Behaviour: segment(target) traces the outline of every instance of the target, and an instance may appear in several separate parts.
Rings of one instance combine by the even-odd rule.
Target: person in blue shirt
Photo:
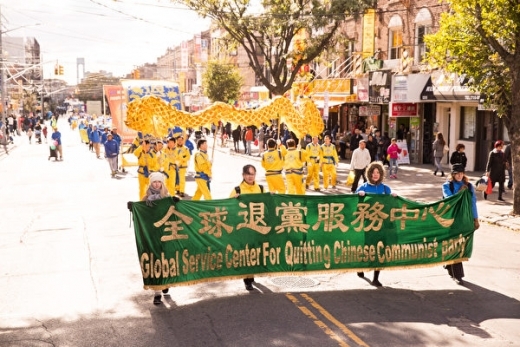
[[[369,194],[389,194],[395,197],[398,195],[392,192],[390,187],[383,183],[385,176],[385,171],[383,166],[381,162],[372,162],[367,166],[365,175],[368,181],[363,183],[362,185],[357,188],[356,193],[360,196],[364,196],[368,193]],[[379,280],[380,271],[375,269],[372,284],[377,287],[381,287],[382,285]],[[359,272],[357,273],[360,278],[364,278],[364,272]]]
[[[446,198],[466,189],[471,193],[472,199],[472,215],[474,222],[474,227],[476,231],[480,227],[477,208],[477,200],[474,188],[465,174],[465,169],[463,163],[455,163],[452,167],[451,177],[443,184],[442,188],[443,194],[443,198]],[[459,284],[463,284],[464,271],[462,262],[458,262],[450,265],[445,266],[450,276]]]
[[[53,128],[54,131],[51,136],[51,139],[54,141],[56,149],[59,155],[60,156],[56,159],[59,160],[63,160],[62,148],[61,135],[61,134],[56,127]]]
[[[104,143],[105,155],[109,164],[111,171],[111,176],[115,178],[118,168],[118,161],[117,161],[119,153],[119,144],[114,139],[112,133],[108,133],[107,137],[107,141]]]
[[[100,159],[100,153],[101,135],[99,130],[98,130],[96,125],[94,125],[90,134],[89,139],[93,146],[93,148],[95,152],[98,159]]]

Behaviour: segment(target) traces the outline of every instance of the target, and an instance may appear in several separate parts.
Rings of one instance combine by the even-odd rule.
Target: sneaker
[[[163,294],[167,294],[169,292],[169,288],[165,288],[167,289],[163,289],[162,292]]]
[[[321,191],[321,189],[320,188],[316,188],[313,190],[317,191]]]
[[[364,278],[364,272],[357,272],[357,276],[361,278]]]
[[[334,185],[333,184],[332,189],[336,189],[336,186]]]
[[[397,175],[393,175],[395,176],[393,177],[394,179],[398,179]]]
[[[153,304],[156,305],[160,305],[162,303],[161,296],[162,295],[155,295],[153,300]]]
[[[487,196],[489,195],[484,192],[483,195],[484,199],[487,200]]]
[[[254,290],[254,288],[252,284],[250,283],[246,283],[245,285],[245,289],[249,291]]]

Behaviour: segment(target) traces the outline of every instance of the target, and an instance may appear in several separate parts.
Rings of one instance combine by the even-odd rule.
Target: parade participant
[[[156,157],[157,161],[158,171],[163,172],[165,171],[165,162],[163,150],[163,142],[159,139],[155,140],[157,141],[153,147],[153,151]]]
[[[452,165],[452,170],[451,177],[443,184],[442,189],[444,198],[454,195],[463,190],[470,190],[472,203],[471,208],[475,231],[480,227],[478,216],[477,205],[477,199],[473,185],[469,183],[469,179],[465,174],[465,169],[463,165],[459,163]],[[458,284],[463,284],[464,271],[462,262],[457,262],[445,267],[452,278],[457,281]]]
[[[95,152],[98,159],[101,158],[100,155],[100,151],[101,135],[96,125],[93,125],[92,130],[90,133],[89,139]]]
[[[371,159],[369,152],[365,147],[366,145],[364,140],[361,140],[357,149],[353,151],[350,165],[352,170],[354,170],[355,175],[351,190],[352,193],[356,192],[360,178],[363,177],[365,183],[367,179],[365,175],[365,170],[370,163]]]
[[[253,165],[249,164],[243,167],[242,176],[243,179],[239,186],[236,186],[230,194],[230,198],[238,198],[242,194],[257,194],[264,193],[264,189],[262,185],[257,184],[255,180],[256,176],[256,169]],[[254,277],[248,277],[244,278],[244,282],[246,290],[252,290],[254,289],[252,285],[254,281]]]
[[[383,165],[379,162],[373,162],[369,164],[366,170],[366,176],[369,180],[357,188],[356,193],[364,197],[366,193],[373,194],[390,194],[395,197],[397,194],[391,192],[390,187],[383,183],[385,175],[384,169]],[[372,282],[372,286],[381,287],[382,285],[378,279],[379,278],[380,270],[375,270]],[[358,272],[357,274],[360,278],[364,278],[364,272]]]
[[[270,192],[275,192],[281,194],[285,194],[286,189],[282,173],[284,162],[281,152],[277,149],[277,145],[275,139],[268,139],[267,144],[268,150],[262,154],[262,159],[261,163],[266,172],[266,179]]]
[[[401,154],[401,150],[398,146],[395,138],[391,138],[391,143],[386,150],[386,152],[389,158],[389,177],[393,179],[397,179],[398,166],[398,162],[397,162],[399,155],[400,152]]]
[[[197,188],[191,200],[200,200],[203,195],[205,200],[210,200],[212,199],[210,191],[210,184],[212,176],[212,165],[207,154],[207,147],[208,145],[206,139],[200,139],[197,144],[197,149],[200,151],[196,153],[194,157],[195,171],[196,172],[195,179],[197,186]]]
[[[186,177],[186,173],[191,156],[191,152],[188,147],[184,145],[184,133],[177,138],[177,144],[176,151],[177,149],[176,162],[177,171],[176,186],[176,190],[180,197],[184,197],[185,195]]]
[[[169,192],[172,197],[176,192],[177,168],[176,161],[177,163],[177,158],[176,139],[171,136],[168,140],[166,148],[163,150],[164,154],[164,169],[167,175],[166,182],[166,186]]]
[[[114,140],[113,136],[110,132],[107,137],[107,141],[104,143],[105,157],[106,157],[109,164],[109,166],[111,170],[111,177],[115,177],[117,172],[118,167],[117,160],[119,153],[119,144]]]
[[[499,140],[495,142],[494,148],[489,154],[487,163],[486,168],[486,175],[490,180],[493,188],[498,181],[499,186],[498,199],[500,201],[504,201],[502,195],[505,191],[504,185],[505,181],[506,159],[505,155],[502,150],[504,145],[503,141]],[[483,194],[485,199],[487,199],[488,194],[485,191]]]
[[[321,147],[321,167],[323,175],[323,183],[324,189],[328,189],[329,183],[329,177],[333,189],[337,188],[336,187],[337,176],[336,173],[336,168],[339,162],[337,153],[336,148],[331,142],[331,137],[327,134],[324,139],[325,143]]]
[[[138,159],[138,170],[139,196],[140,200],[144,196],[146,188],[149,182],[149,176],[152,172],[157,171],[157,160],[154,154],[151,150],[149,140],[144,140],[135,150],[133,153]]]
[[[170,196],[167,189],[165,183],[165,175],[159,172],[154,172],[150,174],[149,179],[150,183],[142,200],[147,202],[147,204],[151,203],[156,200],[159,200],[166,197]],[[162,300],[162,296],[161,291],[155,290],[154,293],[153,304],[157,305],[161,304]],[[169,290],[168,288],[162,290],[162,293],[167,294]]]
[[[62,147],[61,137],[61,133],[57,130],[59,129],[55,127],[53,129],[54,131],[51,136],[51,138],[55,143],[56,149],[59,155],[59,159],[58,157],[57,160],[63,160]]]
[[[294,139],[288,139],[287,142],[287,150],[284,156],[284,167],[287,183],[287,194],[294,194],[305,195],[305,186],[303,180],[303,166],[307,159],[307,155],[306,152],[296,148]]]
[[[314,190],[316,191],[320,191],[320,181],[319,176],[320,168],[321,146],[320,148],[318,136],[313,136],[311,143],[307,144],[306,148],[307,156],[307,167],[306,188],[309,188],[311,181],[313,182]]]

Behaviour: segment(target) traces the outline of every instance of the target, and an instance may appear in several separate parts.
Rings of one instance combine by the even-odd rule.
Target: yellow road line
[[[322,321],[317,318],[307,307],[300,305],[299,301],[296,297],[291,294],[286,294],[286,297],[292,302],[307,316],[313,320],[315,324],[323,330],[331,339],[336,340],[339,344],[339,346],[346,347],[351,347],[343,341],[342,341],[341,337],[336,334]]]
[[[360,346],[365,347],[370,347],[362,340],[343,324],[339,321],[331,314],[315,301],[307,294],[299,294],[304,298],[315,308],[324,316],[331,322],[335,325],[346,335]]]

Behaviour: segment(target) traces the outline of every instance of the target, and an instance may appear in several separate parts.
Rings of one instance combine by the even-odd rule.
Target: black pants
[[[462,262],[458,263],[455,263],[451,265],[447,265],[446,268],[450,276],[451,277],[460,280],[464,277],[464,273],[463,266]]]
[[[502,198],[502,194],[505,189],[505,179],[498,182],[498,183],[499,187],[498,198]],[[492,179],[492,185],[494,189],[495,185],[497,182],[494,182]]]
[[[355,175],[354,181],[352,185],[351,192],[354,193],[356,192],[359,182],[360,178],[363,177],[364,182],[367,182],[367,179],[365,175],[365,169],[354,169]]]

